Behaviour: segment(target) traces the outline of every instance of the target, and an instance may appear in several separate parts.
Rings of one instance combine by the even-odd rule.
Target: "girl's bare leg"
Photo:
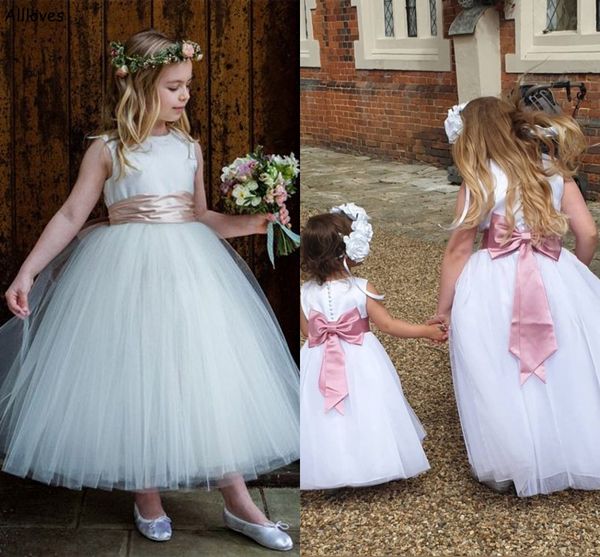
[[[227,510],[237,517],[247,522],[262,525],[269,521],[256,505],[252,499],[249,493],[243,478],[241,476],[231,474],[226,481],[219,482],[219,488],[223,498]]]
[[[151,520],[163,515],[166,514],[163,509],[160,495],[158,490],[147,490],[145,491],[135,493],[135,502],[139,511],[143,518]]]

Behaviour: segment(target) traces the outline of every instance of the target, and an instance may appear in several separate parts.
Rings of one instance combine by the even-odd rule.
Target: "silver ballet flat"
[[[172,535],[171,520],[167,515],[163,515],[154,519],[145,519],[140,513],[135,503],[134,506],[134,516],[135,524],[139,532],[148,539],[161,542],[170,540]]]
[[[237,517],[224,508],[223,513],[223,518],[226,526],[232,530],[242,534],[252,539],[259,544],[271,549],[283,551],[287,551],[293,549],[293,542],[290,536],[284,530],[289,530],[289,525],[280,521],[275,523],[271,522],[261,525],[247,522]]]

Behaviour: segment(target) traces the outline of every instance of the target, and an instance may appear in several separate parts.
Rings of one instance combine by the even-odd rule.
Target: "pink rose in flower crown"
[[[123,65],[117,69],[116,74],[117,77],[122,78],[126,77],[129,73],[127,66]]]
[[[194,53],[194,48],[192,44],[188,43],[183,43],[181,50],[184,57],[190,58],[193,57]]]

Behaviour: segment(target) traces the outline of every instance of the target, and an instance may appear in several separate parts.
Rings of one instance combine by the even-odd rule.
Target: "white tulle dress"
[[[32,313],[24,322],[14,317],[0,329],[0,448],[4,456],[2,471],[70,488],[171,489],[198,486],[211,487],[237,473],[248,479],[297,459],[299,452],[298,371],[266,298],[246,265],[214,231],[200,222],[152,222],[152,207],[144,213],[147,222],[106,223],[86,228],[38,277],[29,298]],[[165,136],[153,136],[127,155],[138,169],[117,181],[118,161],[115,157],[116,143],[103,136],[113,155],[113,176],[104,183],[104,199],[107,207],[141,197],[168,199],[171,194],[191,200],[197,163],[192,145],[176,130]],[[175,215],[181,207],[171,207]]]
[[[470,257],[457,282],[451,317],[450,352],[454,384],[462,428],[470,463],[476,475],[483,481],[513,481],[518,495],[527,496],[570,488],[600,490],[600,280],[568,250],[562,249],[557,261],[543,254],[533,252],[543,281],[554,326],[557,349],[544,363],[546,382],[533,375],[521,385],[519,360],[508,350],[517,270],[518,251],[492,260],[487,249],[480,249]],[[507,179],[502,170],[492,161],[491,166],[495,182],[495,204],[492,213],[504,216]],[[564,182],[559,175],[550,179],[555,207],[560,208]],[[515,214],[518,230],[527,230],[522,213],[519,209]],[[488,229],[492,215],[480,227]]]
[[[372,332],[366,332],[360,345],[339,340],[344,356],[348,395],[344,401],[343,415],[335,409],[325,410],[324,397],[318,387],[326,343],[310,347],[308,340],[301,349],[301,370],[300,389],[301,423],[300,445],[301,449],[301,489],[324,489],[348,486],[367,486],[415,476],[430,468],[421,444],[425,434],[423,427],[404,396],[397,372],[380,342]],[[305,282],[301,289],[301,307],[308,320],[313,311],[319,312],[331,323],[347,312],[357,307],[361,317],[366,318],[366,279],[354,278],[326,282],[320,286],[314,281]]]

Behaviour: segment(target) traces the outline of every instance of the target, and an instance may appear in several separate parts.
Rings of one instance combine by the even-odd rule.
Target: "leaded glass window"
[[[429,0],[430,20],[430,30],[433,37],[437,36],[437,4],[436,0]]]
[[[384,0],[384,12],[385,34],[386,37],[394,37],[394,29],[393,6],[393,0]]]
[[[547,24],[544,32],[572,30],[577,30],[577,0],[547,0],[547,7],[546,11],[547,17]]]

